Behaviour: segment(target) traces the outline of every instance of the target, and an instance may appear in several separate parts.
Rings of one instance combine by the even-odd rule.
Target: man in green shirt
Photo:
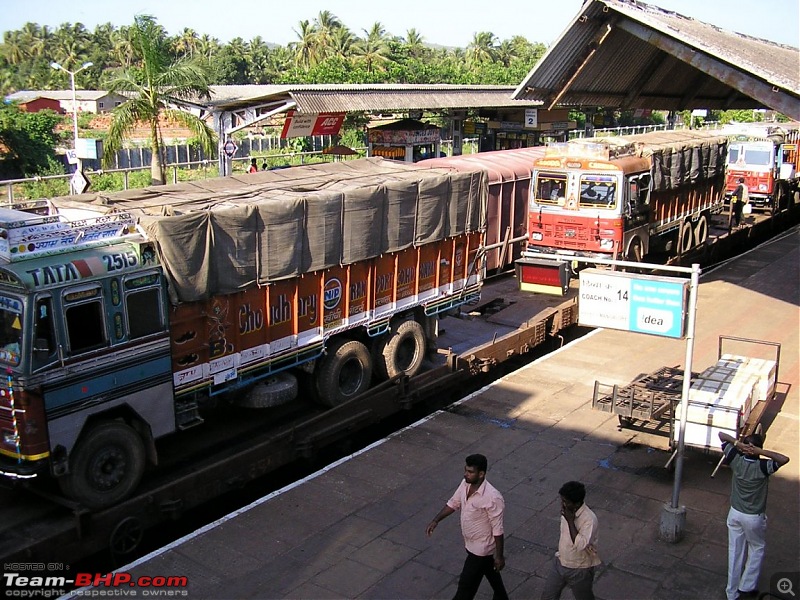
[[[758,596],[758,581],[766,544],[766,509],[769,477],[780,467],[789,462],[789,458],[779,453],[763,449],[763,437],[758,434],[751,434],[738,441],[727,433],[719,432],[725,461],[732,469],[731,507],[727,519],[729,537],[728,552],[728,578],[726,593],[728,600]]]

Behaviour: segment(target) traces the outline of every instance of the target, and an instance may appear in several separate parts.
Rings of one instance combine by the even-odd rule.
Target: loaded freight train
[[[158,463],[157,439],[203,423],[203,403],[220,397],[247,407],[267,407],[294,401],[298,394],[298,376],[312,379],[315,398],[325,406],[337,406],[365,392],[376,380],[419,372],[426,351],[435,346],[437,316],[479,297],[482,280],[487,185],[485,172],[420,168],[373,158],[98,196],[67,197],[0,208],[0,360],[8,374],[0,396],[0,471],[11,478],[54,475],[65,495],[90,508],[110,507],[133,493],[148,463]]]
[[[554,275],[549,258],[563,258],[562,266],[568,266],[582,257],[620,259],[638,262],[651,251],[681,256],[706,243],[712,214],[722,210],[725,185],[725,164],[728,139],[714,131],[679,130],[620,137],[583,139],[548,147],[545,156],[534,162],[531,188],[527,248],[516,265],[522,288],[534,290],[553,285],[555,278],[563,286],[570,269],[561,268],[561,275]],[[548,256],[546,261],[536,260]]]

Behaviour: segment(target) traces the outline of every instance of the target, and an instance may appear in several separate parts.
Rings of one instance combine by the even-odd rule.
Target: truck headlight
[[[614,242],[613,239],[601,239],[600,242],[600,248],[606,250],[612,250],[614,246]]]
[[[533,232],[531,235],[531,239],[534,241],[542,241],[543,239],[543,234],[540,232]]]

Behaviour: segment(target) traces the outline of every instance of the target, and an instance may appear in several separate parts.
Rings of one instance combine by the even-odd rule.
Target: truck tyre
[[[694,247],[700,247],[705,245],[708,238],[708,220],[706,214],[701,214],[694,226]]]
[[[286,372],[280,372],[272,375],[255,385],[247,394],[235,399],[233,404],[247,408],[268,408],[282,405],[294,400],[298,394],[298,382],[295,376]]]
[[[686,220],[681,227],[679,237],[679,251],[682,256],[687,253],[692,249],[693,239],[693,231],[691,221]]]
[[[416,375],[422,367],[426,346],[426,340],[423,327],[416,320],[405,320],[393,326],[390,334],[383,348],[378,370],[386,373],[387,378],[391,378],[403,373],[409,377]]]
[[[127,498],[137,487],[145,469],[145,449],[140,436],[129,426],[122,422],[111,421],[101,423],[91,428],[70,455],[70,473],[59,480],[62,491],[65,495],[92,509],[99,509],[114,505]]]
[[[328,346],[326,355],[320,361],[316,375],[316,381],[318,396],[321,403],[329,407],[335,407],[363,393],[370,387],[373,368],[373,362],[369,351],[364,344],[356,340],[339,339],[334,341]]]

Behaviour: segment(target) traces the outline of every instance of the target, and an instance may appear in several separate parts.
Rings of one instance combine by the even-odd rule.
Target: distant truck
[[[324,406],[337,406],[367,391],[374,381],[419,372],[427,350],[435,346],[437,315],[478,298],[484,274],[482,249],[487,191],[485,173],[420,168],[375,158],[108,194],[41,200],[0,208],[0,363],[8,374],[0,390],[0,473],[19,479],[48,473],[56,477],[65,495],[92,509],[110,506],[127,498],[137,486],[147,463],[158,463],[156,439],[204,423],[202,408],[209,400],[223,398],[245,407],[260,408],[291,402],[298,396],[298,375],[311,381],[311,391]]]
[[[748,189],[750,202],[754,207],[771,211],[785,209],[797,200],[796,196],[800,190],[800,129],[798,124],[788,125],[729,128],[728,131],[734,132],[729,146],[725,195],[728,202],[742,178]]]
[[[692,130],[674,130],[622,137],[590,138],[549,146],[544,157],[534,161],[530,197],[527,248],[516,266],[521,288],[539,292],[545,287],[564,288],[565,280],[554,282],[553,271],[539,260],[542,256],[563,258],[563,265],[582,257],[621,259],[639,262],[651,251],[682,255],[707,242],[711,214],[722,210],[725,181],[725,158],[727,154],[727,138],[715,132]]]

